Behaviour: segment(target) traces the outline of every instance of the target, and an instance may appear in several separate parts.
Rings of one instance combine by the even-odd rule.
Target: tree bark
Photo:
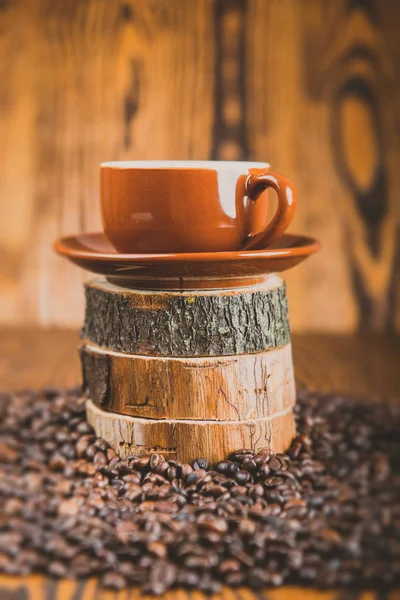
[[[127,354],[157,356],[224,356],[260,352],[286,345],[290,340],[290,335],[285,284],[279,277],[272,275],[266,284],[242,290],[197,291],[192,293],[156,292],[147,292],[117,287],[103,279],[98,279],[86,285],[86,312],[82,338],[88,342],[113,351]]]

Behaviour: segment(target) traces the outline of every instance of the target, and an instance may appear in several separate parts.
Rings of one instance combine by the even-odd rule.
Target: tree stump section
[[[168,419],[229,420],[238,421],[252,419],[284,412],[293,408],[293,378],[291,346],[288,344],[280,348],[262,353],[224,357],[205,357],[183,358],[131,356],[113,353],[86,344],[80,350],[84,376],[84,383],[91,399],[99,408],[137,417],[156,419]]]
[[[284,451],[290,444],[295,432],[293,411],[295,392],[285,285],[279,277],[272,275],[262,285],[232,290],[177,292],[143,291],[118,287],[100,278],[86,285],[86,314],[80,351],[84,385],[89,398],[87,405],[88,420],[102,437],[122,456],[132,453],[143,455],[154,451],[187,462],[201,455],[213,462],[220,460],[239,448],[247,447],[256,450],[267,447],[277,452]]]
[[[177,459],[183,462],[190,462],[202,455],[213,465],[235,451],[242,448],[261,449],[267,447],[279,452],[284,451],[290,444],[295,434],[293,415],[292,411],[287,411],[272,418],[268,417],[246,421],[164,420],[157,420],[131,417],[101,410],[89,399],[87,405],[88,422],[92,425],[98,436],[106,440],[118,454],[124,457],[130,454],[144,455],[155,452],[161,454],[170,459]]]

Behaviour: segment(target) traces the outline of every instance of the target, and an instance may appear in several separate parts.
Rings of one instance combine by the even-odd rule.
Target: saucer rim
[[[185,261],[194,262],[224,261],[259,259],[287,258],[314,254],[320,250],[322,246],[321,242],[307,235],[292,233],[284,233],[281,238],[289,237],[300,238],[302,242],[300,246],[285,248],[267,248],[259,250],[245,250],[221,252],[175,253],[140,254],[136,253],[114,253],[102,252],[94,250],[79,250],[71,248],[68,244],[68,240],[75,239],[82,235],[89,236],[100,236],[105,237],[104,231],[96,231],[94,232],[85,232],[78,234],[72,234],[59,237],[53,244],[54,251],[61,256],[69,258],[74,258],[94,260],[100,260],[110,262],[120,261],[125,262],[137,261],[148,262],[158,261],[161,262],[181,262]],[[278,239],[275,243],[279,243]]]

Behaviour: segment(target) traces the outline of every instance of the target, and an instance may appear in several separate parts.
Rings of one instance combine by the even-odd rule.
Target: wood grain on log
[[[295,404],[295,391],[291,350],[291,344],[268,352],[227,357],[216,357],[174,358],[134,356],[114,353],[84,344],[80,349],[84,384],[91,399],[99,408],[137,417],[179,419],[233,420],[237,421],[274,415]]]
[[[210,463],[218,462],[239,448],[249,448],[255,450],[268,447],[277,452],[284,452],[288,447],[295,434],[295,426],[292,408],[288,408],[273,417],[267,417],[237,422],[229,421],[160,420],[131,417],[101,410],[89,399],[86,405],[88,422],[92,425],[98,435],[105,440],[123,457],[132,453],[144,455],[155,451],[172,458],[177,458],[183,462],[190,462],[200,456],[205,456]]]
[[[117,287],[101,278],[86,284],[86,312],[82,338],[99,346],[123,353],[158,356],[223,356],[266,351],[290,343],[290,338],[285,285],[279,277],[272,275],[264,285],[238,291],[198,292],[189,293],[173,292],[147,292]]]

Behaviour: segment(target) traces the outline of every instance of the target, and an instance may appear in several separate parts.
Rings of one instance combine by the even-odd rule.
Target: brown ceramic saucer
[[[55,251],[86,270],[103,275],[114,284],[132,288],[177,290],[188,289],[209,289],[245,287],[261,283],[268,274],[282,272],[293,267],[320,249],[320,243],[310,237],[292,234],[284,234],[271,246],[264,250],[257,250],[222,252],[159,254],[119,254],[102,233],[84,233],[60,238],[54,245]]]

